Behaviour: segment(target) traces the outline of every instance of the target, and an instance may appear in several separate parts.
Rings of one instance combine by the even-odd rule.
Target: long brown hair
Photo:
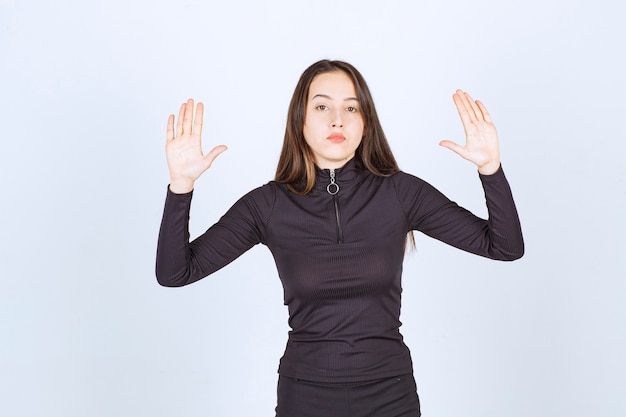
[[[311,191],[315,182],[315,166],[312,152],[304,138],[303,129],[306,112],[306,107],[310,85],[316,76],[325,73],[341,71],[350,77],[354,85],[364,121],[364,131],[362,140],[355,153],[355,163],[358,168],[365,169],[379,176],[389,176],[399,171],[399,169],[379,121],[371,94],[363,77],[357,69],[350,64],[342,61],[321,60],[313,64],[304,71],[299,80],[290,102],[283,145],[278,164],[275,177],[276,181],[287,184],[290,190],[298,194],[304,195]]]

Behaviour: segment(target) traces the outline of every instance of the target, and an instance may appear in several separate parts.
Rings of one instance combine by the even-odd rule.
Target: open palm
[[[460,116],[466,136],[466,144],[462,146],[450,140],[443,140],[439,144],[455,152],[465,159],[477,165],[479,172],[486,175],[492,174],[497,171],[500,165],[500,155],[498,139],[496,129],[486,108],[483,103],[478,100],[474,101],[469,94],[458,89],[453,96],[454,102]]]
[[[174,127],[175,118],[173,114],[168,117],[166,139],[166,154],[170,177],[170,191],[177,193],[184,193],[192,190],[195,182],[211,165],[217,156],[228,148],[224,145],[215,146],[208,154],[203,155],[201,139],[203,120],[203,104],[199,102],[194,112],[194,99],[190,99],[181,105],[177,123]]]

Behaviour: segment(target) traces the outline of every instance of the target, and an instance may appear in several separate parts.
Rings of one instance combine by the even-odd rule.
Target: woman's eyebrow
[[[310,99],[313,100],[318,97],[327,99],[332,100],[332,97],[328,96],[330,95],[322,94],[317,94]],[[355,97],[348,97],[344,99],[344,101],[348,101],[352,100],[357,101],[359,100]]]

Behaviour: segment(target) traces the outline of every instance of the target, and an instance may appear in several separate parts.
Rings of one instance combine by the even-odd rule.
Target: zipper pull
[[[327,186],[327,192],[331,195],[335,196],[334,195],[338,193],[339,189],[339,185],[335,182],[335,171],[334,169],[330,169],[330,182]]]

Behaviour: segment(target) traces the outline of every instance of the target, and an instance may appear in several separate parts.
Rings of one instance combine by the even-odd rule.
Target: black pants
[[[320,383],[301,380],[280,376],[277,390],[278,404],[276,408],[276,417],[420,417],[420,405],[415,382],[412,374],[358,383]]]

